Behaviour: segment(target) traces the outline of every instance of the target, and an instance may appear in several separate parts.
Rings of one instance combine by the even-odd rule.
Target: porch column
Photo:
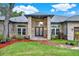
[[[51,19],[48,15],[47,20],[47,30],[48,28],[47,33],[47,39],[50,40],[51,38],[51,22],[50,21]]]
[[[28,17],[28,37],[29,35],[31,40],[32,37],[32,33],[31,32],[32,26],[31,17]]]

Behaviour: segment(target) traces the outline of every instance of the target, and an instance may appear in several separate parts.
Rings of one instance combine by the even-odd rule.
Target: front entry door
[[[79,40],[79,27],[75,27],[74,30],[74,39]]]
[[[35,36],[43,36],[44,32],[44,27],[35,27]]]

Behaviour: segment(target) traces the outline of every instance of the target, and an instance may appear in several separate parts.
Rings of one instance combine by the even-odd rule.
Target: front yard
[[[70,40],[58,39],[51,39],[53,40],[49,40],[52,42],[62,44],[70,44],[76,46],[77,46],[78,42],[74,40]]]
[[[0,49],[0,55],[3,56],[79,56],[79,50],[75,50],[64,48],[57,47],[53,46],[50,46],[38,43],[39,42],[17,42],[13,44]]]

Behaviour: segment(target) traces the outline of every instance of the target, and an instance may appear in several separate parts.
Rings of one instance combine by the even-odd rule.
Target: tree
[[[12,8],[14,7],[14,3],[8,3],[7,5],[5,18],[4,25],[4,40],[6,40],[6,39],[9,35],[9,20],[12,15]]]
[[[25,13],[22,11],[18,13],[17,12],[17,11],[13,12],[12,13],[12,17],[21,16],[23,14]]]

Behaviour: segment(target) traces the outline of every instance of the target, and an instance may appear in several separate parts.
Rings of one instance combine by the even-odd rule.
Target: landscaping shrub
[[[51,40],[54,39],[58,39],[59,38],[58,35],[51,35]]]
[[[65,43],[68,45],[77,45],[77,41],[72,41],[70,40]]]
[[[0,43],[3,44],[6,42],[6,41],[2,39],[1,41],[0,39]]]
[[[4,39],[3,38],[3,34],[0,34],[0,40]]]
[[[8,37],[5,39],[0,40],[1,45],[2,44],[11,40],[13,38]]]
[[[3,34],[0,34],[0,43],[4,43],[5,41],[3,39]]]
[[[16,39],[21,40],[25,38],[22,36],[16,36]]]
[[[12,38],[11,37],[7,37],[6,40],[6,42],[11,40]]]

